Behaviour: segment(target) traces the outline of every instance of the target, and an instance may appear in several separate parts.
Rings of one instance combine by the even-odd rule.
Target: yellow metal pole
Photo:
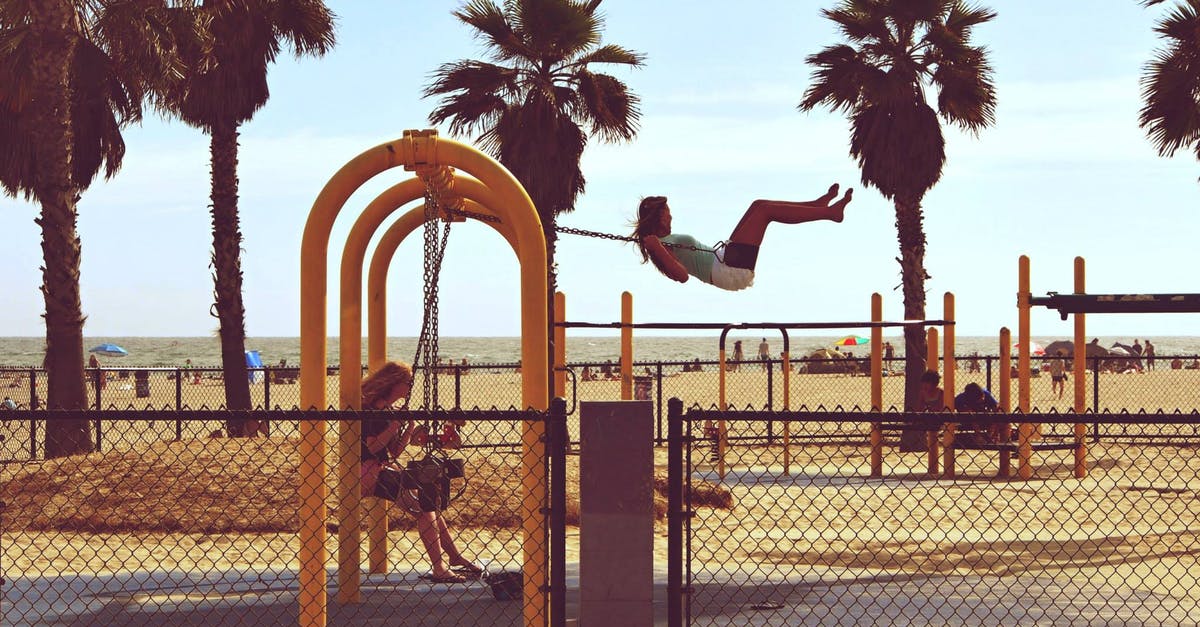
[[[1011,400],[1011,331],[1006,327],[1002,327],[1000,331],[999,386],[999,410],[1004,413],[1010,413],[1012,407]],[[1011,473],[1011,453],[1007,450],[1000,450],[998,477],[1007,478]],[[1011,443],[1011,423],[1005,423],[1000,430],[1001,441],[1006,444]]]
[[[955,410],[956,374],[955,345],[955,324],[948,324],[944,327],[943,340],[944,353],[943,372],[944,406],[951,410]],[[956,474],[954,440],[958,423],[947,423],[944,428],[943,457],[944,477],[953,478]],[[955,321],[955,304],[954,295],[950,292],[945,292],[943,301],[944,311],[943,319],[949,322]]]
[[[343,249],[340,268],[340,294],[339,359],[342,366],[339,370],[339,407],[343,409],[361,409],[362,311],[363,265],[370,240],[384,220],[399,207],[422,195],[425,186],[419,179],[411,178],[391,187],[370,202],[352,226]],[[361,425],[359,421],[343,420],[338,423],[338,474],[336,478],[337,492],[338,548],[338,578],[337,601],[343,604],[360,602],[361,527],[360,510],[360,453]]]
[[[566,375],[566,327],[556,325],[554,333],[555,358],[554,369],[554,397],[565,397]],[[556,290],[555,297],[555,323],[561,323],[565,321],[565,293]]]
[[[930,430],[926,432],[927,448],[927,471],[932,476],[937,476],[939,470],[937,430]],[[939,367],[938,360],[938,329],[931,326],[927,331],[927,370],[937,372]]]
[[[1019,259],[1018,316],[1018,411],[1022,413],[1022,419],[1018,431],[1018,477],[1023,480],[1032,478],[1032,449],[1033,425],[1029,421],[1029,414],[1031,406],[1030,357],[1029,343],[1031,338],[1030,307],[1030,261],[1028,256],[1022,255]]]
[[[871,329],[871,410],[875,412],[882,412],[882,394],[883,328],[876,326]],[[882,423],[874,422],[871,426],[870,441],[871,445],[870,462],[870,477],[882,477],[882,448],[883,442]],[[878,293],[873,293],[871,297],[871,321],[877,323],[882,321],[882,296]]]
[[[1073,361],[1074,389],[1074,410],[1077,416],[1083,416],[1087,406],[1085,385],[1086,379],[1086,315],[1081,313],[1073,314],[1075,357]],[[1087,477],[1087,459],[1086,426],[1082,421],[1074,425],[1075,446],[1074,475],[1077,479]],[[1081,256],[1074,259],[1074,288],[1076,294],[1085,294],[1085,261]]]
[[[633,322],[633,307],[632,294],[626,291],[621,293],[621,336],[620,389],[622,400],[632,400],[633,382],[632,378],[633,346]]]

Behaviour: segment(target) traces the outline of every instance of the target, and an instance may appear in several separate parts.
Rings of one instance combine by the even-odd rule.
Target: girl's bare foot
[[[825,195],[820,196],[815,202],[815,204],[819,204],[828,205],[837,195],[839,188],[839,184],[835,183],[830,186],[830,187]]]
[[[830,205],[832,213],[830,220],[841,223],[844,218],[844,212],[846,205],[852,200],[853,188],[847,190],[844,196],[836,202]]]

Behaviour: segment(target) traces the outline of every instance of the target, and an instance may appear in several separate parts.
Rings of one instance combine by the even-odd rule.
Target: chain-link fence
[[[66,624],[91,625],[134,624],[298,624],[304,573],[328,573],[329,589],[327,608],[329,624],[499,625],[562,624],[565,582],[563,537],[567,524],[578,525],[577,490],[568,505],[565,478],[579,471],[574,459],[568,469],[562,410],[555,412],[496,410],[464,412],[185,412],[150,410],[130,412],[70,412],[18,411],[22,422],[105,421],[107,446],[99,452],[48,460],[0,465],[0,621],[5,625]],[[364,497],[359,518],[339,516],[339,430],[367,419],[414,420],[430,434],[423,446],[411,446],[398,456],[394,502]],[[325,492],[324,559],[305,563],[302,511],[305,494]],[[541,448],[528,455],[521,448],[455,448],[454,438],[442,438],[456,426],[481,438],[529,431]],[[325,426],[325,475],[306,473],[305,446],[297,435],[302,420]],[[228,419],[268,420],[275,427],[269,437],[241,438],[208,437]],[[387,531],[382,542],[370,541],[373,509],[386,515]],[[340,520],[360,520],[359,542],[341,539]],[[358,598],[350,603],[343,573],[361,571]],[[344,546],[357,546],[357,570],[344,564]],[[359,456],[358,438],[353,439],[348,455]],[[165,434],[181,423],[183,437]]]
[[[1086,477],[1077,477],[1074,450],[1033,450],[1031,481],[997,478],[1000,455],[1015,453],[1017,442],[984,450],[958,450],[955,479],[929,475],[924,453],[900,453],[893,431],[885,440],[881,477],[873,473],[864,427],[874,420],[892,424],[923,422],[921,428],[941,432],[946,420],[964,420],[963,414],[938,415],[683,411],[681,404],[671,443],[671,542],[677,555],[669,581],[673,624],[713,625],[888,624],[1197,624],[1200,620],[1200,439],[1196,432],[1200,414],[1119,414],[1086,417],[1109,437],[1086,443]],[[723,420],[730,424],[783,423],[805,438],[803,447],[730,442],[719,465],[714,442],[705,436],[704,425]],[[976,429],[987,430],[1033,418],[1051,431],[1070,432],[1075,417],[1058,415],[1027,415],[972,415]],[[695,488],[715,483],[706,493]]]

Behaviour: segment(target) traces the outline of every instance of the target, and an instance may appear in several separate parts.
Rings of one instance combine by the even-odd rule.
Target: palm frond
[[[1184,45],[1195,45],[1200,37],[1197,30],[1200,25],[1200,2],[1196,2],[1173,6],[1169,14],[1160,20],[1156,26],[1154,31],[1167,38]]]
[[[1200,144],[1200,107],[1196,94],[1200,93],[1200,64],[1175,50],[1169,49],[1158,52],[1147,68],[1142,81],[1142,98],[1144,103],[1139,116],[1140,126],[1144,129],[1160,155],[1168,157],[1184,146]]]
[[[852,42],[859,43],[870,41],[883,42],[895,41],[894,35],[888,27],[884,14],[875,8],[876,2],[844,2],[840,7],[833,9],[825,9],[821,11],[823,16],[837,24],[843,35]]]
[[[443,64],[430,76],[433,80],[424,90],[423,97],[469,91],[495,94],[502,97],[516,94],[518,90],[517,83],[521,72],[516,69],[478,61],[463,60],[456,62]]]
[[[814,66],[812,81],[799,106],[801,111],[809,111],[820,105],[825,105],[834,110],[850,110],[857,105],[862,95],[864,85],[877,79],[880,69],[870,64],[858,51],[847,45],[834,45],[826,48],[806,58],[808,64]]]
[[[967,52],[952,59],[942,59],[933,75],[933,81],[938,88],[938,112],[947,120],[975,134],[995,122],[996,95],[992,69],[987,60],[986,50],[979,48],[968,48]]]
[[[515,25],[522,38],[533,52],[534,56],[540,60],[571,59],[598,45],[600,41],[600,21],[596,14],[574,0],[513,0],[511,13]]]
[[[595,63],[621,64],[636,67],[642,67],[647,55],[614,45],[604,45],[586,53],[573,61],[570,65],[583,67]]]
[[[294,55],[298,58],[304,56],[322,56],[334,48],[336,41],[336,16],[325,4],[324,0],[274,0],[270,5],[270,20],[278,36],[292,45]]]
[[[600,137],[602,141],[608,142],[629,141],[636,135],[640,118],[639,99],[629,91],[624,83],[609,75],[581,72],[578,76],[580,94],[582,98],[584,118],[591,123],[591,133]]]
[[[493,58],[500,61],[506,61],[518,58],[532,58],[534,54],[514,29],[505,10],[490,0],[473,0],[452,14],[457,18],[475,29],[475,35],[483,40],[488,47]]]
[[[484,128],[494,125],[508,107],[504,99],[492,93],[468,91],[444,99],[441,105],[433,110],[429,116],[430,123],[436,125],[449,121],[449,132],[453,135],[461,135],[473,133],[477,128]]]
[[[991,21],[998,16],[998,12],[982,7],[972,7],[959,0],[955,0],[942,25],[961,39],[969,39],[973,27]]]

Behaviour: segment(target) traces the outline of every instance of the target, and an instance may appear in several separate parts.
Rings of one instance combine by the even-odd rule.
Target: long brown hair
[[[392,361],[386,363],[378,370],[372,373],[363,380],[361,388],[362,392],[362,407],[366,409],[372,408],[376,401],[383,397],[397,385],[404,383],[413,384],[413,374],[410,366],[404,363]]]
[[[644,245],[644,238],[660,225],[662,212],[667,206],[667,198],[663,196],[649,196],[643,198],[640,202],[632,236],[636,239],[636,243],[643,259],[643,263],[651,261],[660,272],[667,274],[655,259],[650,256]]]

